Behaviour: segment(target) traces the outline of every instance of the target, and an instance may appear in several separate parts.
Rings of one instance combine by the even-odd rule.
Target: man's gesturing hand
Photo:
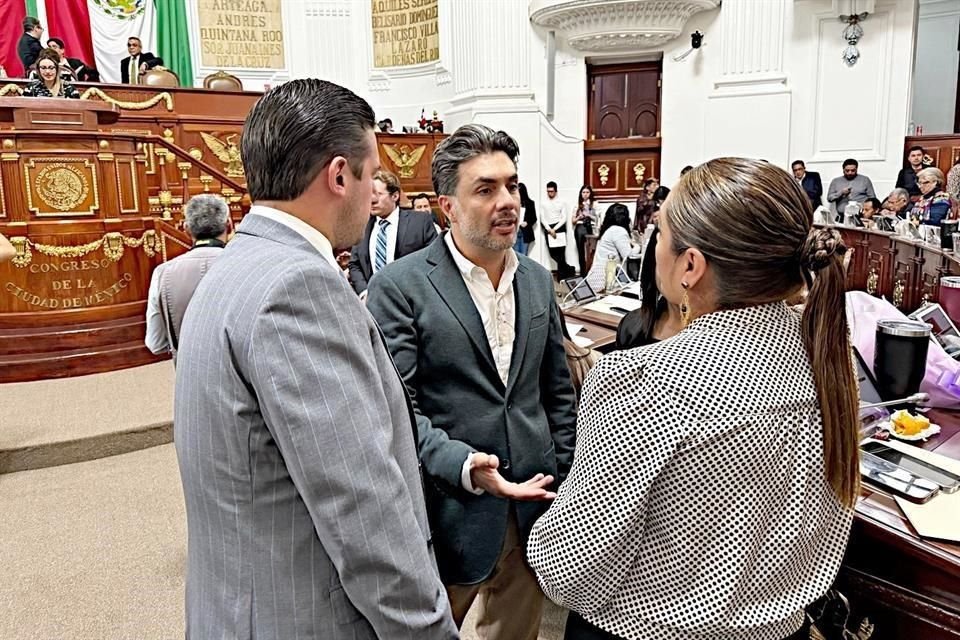
[[[553,476],[539,473],[530,479],[522,483],[516,483],[505,480],[498,470],[500,463],[497,456],[477,452],[472,455],[470,476],[472,484],[495,496],[522,501],[532,501],[551,500],[556,498],[556,493],[549,491],[545,488],[552,484],[554,480]]]

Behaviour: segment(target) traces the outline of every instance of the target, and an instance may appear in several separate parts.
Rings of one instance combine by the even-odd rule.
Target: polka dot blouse
[[[549,598],[582,614],[590,622],[625,639],[785,638],[801,627],[803,608],[828,590],[839,568],[853,515],[838,502],[825,478],[821,420],[810,365],[801,342],[800,316],[782,303],[712,313],[698,319],[672,340],[605,356],[592,371],[583,388],[574,465],[554,504],[531,530],[527,556]]]

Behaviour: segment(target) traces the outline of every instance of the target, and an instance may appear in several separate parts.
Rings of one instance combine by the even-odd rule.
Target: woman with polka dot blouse
[[[858,486],[857,391],[844,305],[843,245],[836,231],[813,229],[810,201],[791,175],[767,162],[725,157],[700,165],[684,175],[662,208],[656,263],[658,285],[667,301],[680,307],[684,329],[676,336],[646,347],[609,354],[596,365],[584,384],[574,464],[552,507],[534,526],[528,541],[528,558],[549,598],[571,609],[565,639],[785,639],[799,632],[804,622],[804,608],[826,592],[836,576],[848,538]],[[810,291],[802,314],[784,302],[806,286]]]

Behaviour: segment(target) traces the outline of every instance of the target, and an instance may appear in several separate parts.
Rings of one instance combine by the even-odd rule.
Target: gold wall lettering
[[[36,174],[34,185],[37,194],[42,201],[49,206],[60,211],[72,211],[88,197],[90,187],[86,176],[76,167],[62,163],[55,163],[44,167]]]
[[[371,0],[372,14],[372,31],[374,54],[374,68],[384,68],[408,66],[427,63],[439,60],[440,56],[439,49],[438,0]]]
[[[64,293],[61,297],[42,296],[21,287],[10,281],[5,283],[4,289],[15,298],[35,307],[47,309],[64,309],[94,306],[105,303],[112,303],[121,292],[126,289],[133,280],[133,274],[124,272],[119,279],[106,288],[98,291],[94,291],[97,285],[94,279],[71,279],[51,282],[53,291]]]
[[[413,149],[408,145],[404,144],[396,145],[392,145],[384,144],[383,147],[385,152],[397,168],[399,177],[403,179],[409,179],[415,177],[416,173],[416,167],[426,149],[426,145],[421,145]]]
[[[205,132],[201,132],[201,137],[206,145],[223,164],[225,172],[228,177],[244,177],[244,172],[241,154],[237,141],[239,134],[229,134],[222,140],[212,135]]]
[[[198,0],[201,49],[201,66],[212,68],[283,69],[285,65],[281,0]]]

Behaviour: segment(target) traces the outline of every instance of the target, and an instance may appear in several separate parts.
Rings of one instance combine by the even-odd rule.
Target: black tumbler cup
[[[873,366],[879,393],[885,402],[907,397],[918,392],[926,370],[926,361],[931,333],[931,327],[923,322],[892,320],[880,320],[877,325],[875,354]]]

